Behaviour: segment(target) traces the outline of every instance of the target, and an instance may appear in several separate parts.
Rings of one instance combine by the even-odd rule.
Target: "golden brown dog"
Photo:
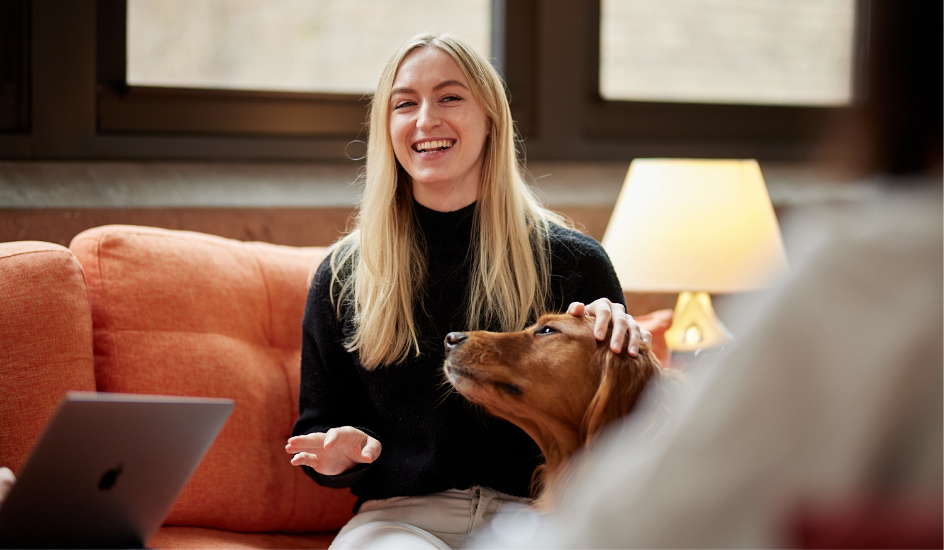
[[[619,355],[609,350],[609,334],[604,341],[597,341],[592,334],[594,318],[562,315],[543,315],[536,324],[520,332],[498,333],[482,331],[450,333],[445,339],[446,357],[444,368],[447,379],[463,396],[495,415],[514,423],[531,436],[543,452],[546,464],[535,473],[533,493],[554,484],[571,454],[590,443],[607,424],[628,414],[648,381],[662,371],[658,360],[648,348],[641,349],[637,357],[630,357],[625,349]]]

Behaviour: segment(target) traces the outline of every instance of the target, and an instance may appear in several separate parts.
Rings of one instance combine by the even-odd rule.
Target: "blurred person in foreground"
[[[503,548],[756,547],[941,547],[944,471],[942,424],[942,302],[942,174],[941,2],[872,2],[868,97],[858,113],[854,166],[879,190],[868,200],[808,208],[785,219],[785,240],[795,243],[790,276],[738,314],[739,340],[694,366],[690,386],[667,398],[652,398],[574,466],[575,475],[556,511],[547,516],[527,515],[493,524],[490,545]],[[655,436],[651,427],[663,424]]]

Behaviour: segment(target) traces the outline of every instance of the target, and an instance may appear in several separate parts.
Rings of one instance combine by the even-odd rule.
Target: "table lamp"
[[[779,228],[759,166],[755,160],[636,159],[631,164],[602,241],[624,289],[639,292],[679,292],[672,327],[665,334],[670,350],[688,352],[724,345],[733,338],[713,311],[709,293],[727,293],[760,289],[770,284],[786,271],[787,264]]]

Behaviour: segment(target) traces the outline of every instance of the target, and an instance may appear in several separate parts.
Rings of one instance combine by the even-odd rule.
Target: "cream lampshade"
[[[612,261],[624,289],[639,292],[680,292],[672,326],[666,334],[669,347],[675,351],[692,351],[722,345],[732,336],[716,317],[708,293],[727,293],[759,289],[767,286],[786,271],[787,264],[779,228],[758,163],[753,160],[636,159],[631,164],[602,242]]]

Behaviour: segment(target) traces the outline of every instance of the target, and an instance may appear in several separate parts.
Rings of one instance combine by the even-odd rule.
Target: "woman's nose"
[[[437,127],[441,124],[441,118],[439,114],[437,106],[433,103],[429,103],[427,102],[422,105],[419,111],[417,123],[418,130],[426,131],[431,130]]]

